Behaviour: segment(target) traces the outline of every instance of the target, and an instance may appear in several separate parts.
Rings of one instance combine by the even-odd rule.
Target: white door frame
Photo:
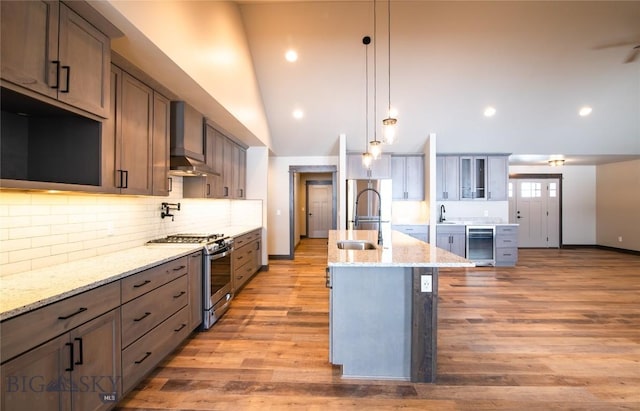
[[[558,249],[563,247],[562,239],[563,237],[562,227],[563,213],[563,208],[562,206],[563,202],[562,197],[563,193],[562,186],[563,177],[561,173],[557,174],[548,173],[550,174],[509,174],[509,180],[526,179],[549,180],[557,180],[559,184],[558,189],[558,225],[557,229],[558,237]],[[509,197],[509,223],[517,223],[516,219],[511,210],[513,209],[513,203],[515,200],[515,192],[514,195]]]

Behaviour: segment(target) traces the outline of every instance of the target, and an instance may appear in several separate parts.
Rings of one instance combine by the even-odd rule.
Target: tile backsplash
[[[6,190],[0,191],[0,276],[12,274],[112,252],[143,245],[148,240],[179,232],[219,232],[221,228],[231,225],[246,226],[262,226],[262,200],[222,200],[182,199],[182,180],[176,177],[173,183],[173,194],[169,197],[136,197],[132,196],[29,192]],[[160,217],[162,202],[181,203],[181,211],[171,211],[175,216],[174,220]]]

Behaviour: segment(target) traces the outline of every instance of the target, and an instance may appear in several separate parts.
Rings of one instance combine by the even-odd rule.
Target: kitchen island
[[[373,230],[331,230],[329,234],[328,251],[327,286],[330,290],[330,362],[342,366],[342,376],[348,378],[391,379],[419,382],[434,382],[436,373],[437,309],[438,269],[442,267],[474,267],[473,263],[461,257],[396,231],[383,232],[383,245],[377,245],[378,232]]]

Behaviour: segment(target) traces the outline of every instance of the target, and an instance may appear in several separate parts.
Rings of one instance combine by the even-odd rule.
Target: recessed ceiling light
[[[583,117],[590,115],[592,112],[592,108],[589,106],[585,106],[579,109],[579,115]]]
[[[294,118],[298,119],[302,119],[304,116],[304,112],[300,109],[295,109],[292,114]]]
[[[298,55],[296,51],[291,49],[285,53],[285,57],[287,61],[292,62],[293,62],[297,61],[298,57]]]
[[[493,117],[496,113],[496,109],[494,108],[495,107],[489,106],[485,108],[484,112],[484,116],[487,117]]]

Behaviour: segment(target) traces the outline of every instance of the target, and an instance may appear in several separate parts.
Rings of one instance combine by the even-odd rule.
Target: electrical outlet
[[[421,275],[421,292],[426,292],[431,293],[432,291],[432,275]]]
[[[623,237],[621,236],[618,237],[618,242],[622,242],[623,241]]]
[[[488,210],[484,210],[484,217],[488,217],[489,216],[489,212]]]

